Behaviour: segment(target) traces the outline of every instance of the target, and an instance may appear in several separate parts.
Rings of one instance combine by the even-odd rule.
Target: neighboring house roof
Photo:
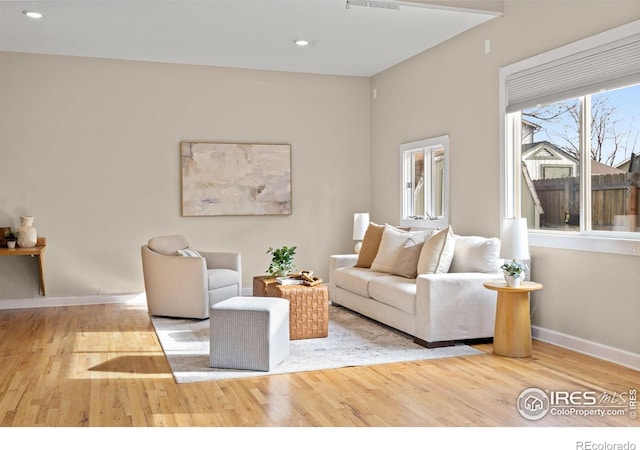
[[[541,141],[522,145],[523,147],[522,151],[524,160],[524,154],[527,153],[526,159],[560,159],[561,156],[571,159],[573,162],[578,163],[578,159],[574,155],[547,141]]]
[[[541,129],[541,126],[529,121],[525,120],[521,120],[521,134],[522,132],[521,139],[523,144],[533,142],[535,133]]]
[[[541,126],[537,124],[524,119],[521,119],[522,124],[523,124],[528,127],[533,129],[536,131],[541,129],[542,128]]]
[[[630,172],[636,172],[640,171],[640,153],[636,154],[632,153],[630,157],[615,166],[617,168],[625,172],[625,173]]]
[[[617,174],[622,173],[626,173],[625,171],[599,162],[592,159],[591,164],[591,175]]]
[[[523,145],[523,160],[529,160],[542,159],[546,160],[559,159],[562,157],[568,158],[577,164],[580,161],[574,155],[547,141],[542,141]],[[594,160],[591,160],[591,174],[596,175],[626,173],[626,171],[619,168],[610,166]],[[623,162],[617,166],[622,166]]]
[[[617,164],[615,167],[622,170],[623,170],[627,171],[631,161],[631,156],[623,161]]]

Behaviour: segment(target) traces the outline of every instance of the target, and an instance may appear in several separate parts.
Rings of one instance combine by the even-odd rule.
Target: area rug
[[[342,307],[330,306],[329,336],[325,338],[294,340],[290,341],[290,356],[269,372],[242,370],[218,369],[209,367],[209,320],[176,319],[152,316],[153,325],[177,383],[200,382],[339,368],[353,366],[370,365],[482,354],[482,352],[466,345],[428,349],[414,343],[412,337],[367,318]]]

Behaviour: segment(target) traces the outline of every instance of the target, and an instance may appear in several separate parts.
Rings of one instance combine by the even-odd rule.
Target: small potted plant
[[[270,246],[266,253],[272,255],[272,259],[267,271],[272,277],[284,277],[295,270],[293,260],[297,246],[288,247],[284,245],[282,248],[274,249]]]
[[[525,278],[526,271],[528,270],[528,266],[525,264],[514,260],[509,262],[505,262],[501,267],[505,276],[505,280],[509,286],[514,287],[519,286],[521,281]]]
[[[9,229],[5,234],[5,239],[8,248],[15,248],[17,239],[17,237],[16,233],[14,233],[12,229]]]

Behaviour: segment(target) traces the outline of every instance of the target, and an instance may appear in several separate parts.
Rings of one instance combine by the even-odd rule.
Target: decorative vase
[[[35,247],[37,243],[37,229],[33,226],[34,216],[21,216],[20,219],[21,225],[18,227],[17,232],[18,241],[17,242],[18,246],[25,248]]]
[[[11,249],[15,248],[16,246],[16,241],[6,241],[7,247]]]
[[[519,287],[521,282],[521,277],[507,276],[507,280],[506,280],[509,287]]]

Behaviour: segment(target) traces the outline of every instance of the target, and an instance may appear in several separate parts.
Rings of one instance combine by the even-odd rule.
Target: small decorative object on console
[[[34,218],[33,216],[20,216],[20,220],[21,224],[17,231],[17,236],[18,246],[24,248],[31,248],[36,246],[37,242],[37,229],[33,226]]]
[[[276,279],[276,283],[280,285],[300,285],[304,284],[304,281],[300,279],[293,277],[277,277]]]
[[[511,261],[509,262],[505,262],[500,268],[504,271],[505,280],[509,286],[514,287],[519,286],[521,281],[525,278],[526,271],[528,270],[528,266],[523,263],[515,261]]]
[[[313,271],[308,270],[304,270],[297,273],[291,273],[286,277],[276,277],[276,283],[280,285],[298,285],[315,286],[322,283],[324,281],[320,278],[313,276]]]
[[[320,278],[316,277],[313,276],[313,271],[302,271],[301,275],[301,279],[302,279],[304,284],[308,286],[314,286],[322,283],[324,281]]]
[[[15,233],[9,228],[4,237],[5,240],[8,248],[15,248],[17,239],[18,239],[16,233]]]

